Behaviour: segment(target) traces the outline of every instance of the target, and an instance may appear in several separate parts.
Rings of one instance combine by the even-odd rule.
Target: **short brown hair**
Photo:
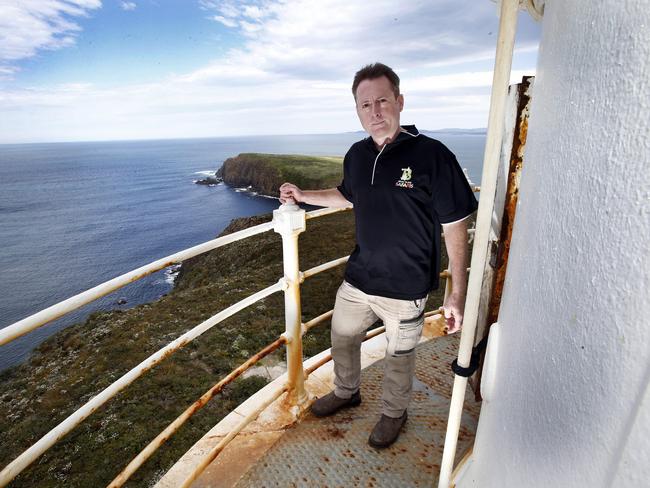
[[[391,84],[396,99],[400,94],[400,87],[399,89],[400,80],[397,74],[388,66],[379,62],[378,62],[364,66],[355,75],[352,87],[352,92],[356,101],[356,91],[360,83],[365,80],[381,78],[383,75],[387,78]]]

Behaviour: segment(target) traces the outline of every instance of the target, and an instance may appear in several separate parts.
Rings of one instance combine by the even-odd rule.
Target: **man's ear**
[[[398,104],[400,113],[403,110],[404,106],[404,98],[403,94],[400,94],[397,99]]]

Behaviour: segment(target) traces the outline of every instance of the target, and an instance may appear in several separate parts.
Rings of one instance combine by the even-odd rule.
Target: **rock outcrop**
[[[305,189],[315,189],[331,187],[339,183],[342,177],[342,158],[330,157],[320,157],[296,155],[281,155],[250,153],[242,153],[235,157],[227,159],[217,172],[216,177],[222,178],[225,183],[234,187],[251,187],[252,190],[265,195],[279,197],[278,187],[286,181],[290,181]]]

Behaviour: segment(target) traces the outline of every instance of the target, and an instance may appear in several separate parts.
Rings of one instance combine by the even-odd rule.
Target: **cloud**
[[[212,19],[217,21],[228,27],[229,27],[233,28],[238,26],[237,22],[229,18],[219,15],[213,15]]]
[[[135,10],[137,6],[135,2],[126,1],[122,1],[120,2],[120,6],[123,10],[128,11],[130,11]]]
[[[218,85],[178,78],[160,82],[108,89],[86,84],[69,84],[39,89],[35,88],[0,93],[0,142],[33,141],[35,133],[41,141],[68,140],[131,139],[228,136],[245,134],[326,133],[360,130],[349,88],[349,82],[319,82],[266,78],[264,82],[234,83],[224,77]],[[468,71],[451,75],[403,78],[406,102],[402,118],[403,123],[416,123],[422,130],[449,127],[482,127],[486,125],[492,71]],[[533,74],[526,70],[512,72],[512,82],[518,82],[523,74]]]
[[[339,0],[290,0],[246,2],[200,0],[200,6],[209,18],[237,31],[244,40],[241,44],[196,70],[167,77],[156,83],[123,85],[109,88],[80,84],[33,87],[0,91],[0,136],[5,142],[33,138],[36,133],[39,140],[77,140],[240,135],[247,134],[310,133],[359,130],[350,89],[352,75],[362,65],[378,59],[398,69],[406,99],[403,121],[427,129],[446,127],[485,127],[487,120],[492,69],[498,22],[494,6],[488,2],[472,3],[471,10],[464,1],[442,0],[431,3],[414,0],[405,5],[395,0],[375,0],[370,10],[365,3]],[[523,74],[534,74],[534,56],[540,31],[525,14],[520,14],[517,50],[529,62],[514,64],[513,81],[518,82]]]
[[[244,32],[253,33],[261,30],[261,22],[271,13],[273,4],[269,2],[262,4],[236,2],[231,0],[221,1],[203,0],[199,0],[199,6],[204,10],[217,13],[210,18],[217,21],[230,28],[240,27]]]
[[[243,9],[243,15],[252,19],[261,20],[265,16],[265,12],[258,6],[254,5],[245,5]]]
[[[54,50],[73,45],[81,28],[74,22],[75,18],[88,16],[89,12],[101,7],[101,0],[23,0],[19,2],[4,2],[0,7],[0,76],[17,72],[16,61],[35,56],[40,50]]]
[[[469,61],[492,59],[498,23],[495,6],[487,2],[477,2],[469,8],[466,3],[453,0],[439,0],[435,3],[414,1],[405,3],[392,0],[374,0],[370,9],[366,3],[346,0],[298,0],[256,3],[246,3],[201,1],[204,9],[218,12],[218,20],[232,28],[236,27],[246,39],[245,47],[232,51],[227,58],[256,66],[268,72],[291,77],[303,77],[315,79],[335,79],[349,74],[368,62],[379,60],[404,70],[425,67],[441,67]],[[519,29],[519,47],[530,47],[537,44],[537,33]]]

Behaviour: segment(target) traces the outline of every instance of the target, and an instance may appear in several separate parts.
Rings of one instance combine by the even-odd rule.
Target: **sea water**
[[[271,212],[280,205],[277,200],[235,190],[223,184],[214,186],[196,185],[195,181],[215,172],[227,158],[245,152],[342,156],[352,143],[364,137],[363,133],[249,137],[121,142],[97,142],[0,145],[0,329],[8,325],[105,281],[162,257],[214,238],[233,218]],[[35,347],[58,330],[82,321],[91,311],[130,307],[157,299],[173,287],[173,268],[149,276],[30,333],[0,348],[0,370],[23,361]],[[430,133],[454,152],[472,180],[479,184],[485,136],[481,134]]]

